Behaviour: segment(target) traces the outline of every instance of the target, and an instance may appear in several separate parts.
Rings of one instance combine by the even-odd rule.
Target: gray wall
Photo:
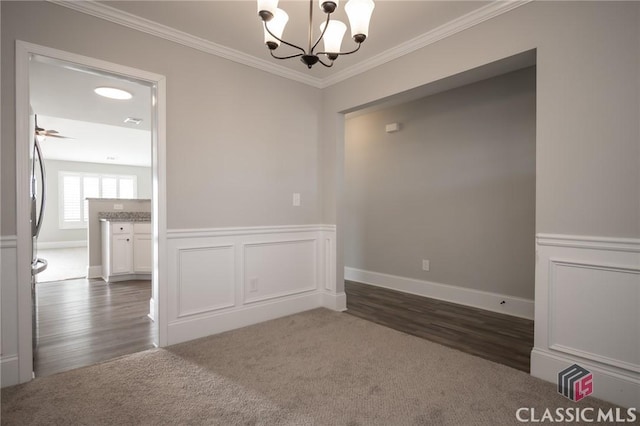
[[[246,66],[47,2],[1,2],[2,82],[2,200],[1,235],[16,235],[15,155],[15,40],[22,40],[145,70],[167,76],[167,162],[165,171],[167,178],[167,227],[171,229],[243,226],[308,224],[320,223],[318,200],[318,124],[321,102],[321,90]],[[292,192],[302,193],[302,207],[291,207]]]
[[[447,77],[533,49],[537,53],[536,144],[536,233],[636,238],[640,237],[640,98],[640,4],[636,2],[531,2],[507,13],[332,86],[323,91],[323,118],[321,128],[321,161],[324,221],[337,224],[339,231],[344,229],[344,121],[341,113],[404,92],[423,87]],[[339,232],[338,243],[337,283],[341,291],[341,236]]]
[[[531,67],[398,106],[348,119],[345,124],[345,266],[531,299],[534,295],[535,169],[535,68]],[[385,133],[385,123],[401,122],[401,132]],[[430,272],[422,271],[422,259],[430,259]]]
[[[43,222],[39,242],[58,242],[87,240],[87,229],[59,229],[59,200],[58,175],[60,171],[126,175],[137,175],[137,198],[151,199],[151,168],[93,163],[87,163],[53,160],[45,160],[47,176],[47,205]]]

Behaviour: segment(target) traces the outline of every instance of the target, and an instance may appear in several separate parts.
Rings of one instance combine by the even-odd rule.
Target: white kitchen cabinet
[[[133,273],[132,262],[132,236],[129,234],[116,234],[111,237],[112,246],[111,249],[111,258],[109,263],[111,268],[110,275]]]
[[[133,229],[134,227],[133,237],[134,241],[133,248],[133,269],[138,273],[152,273],[152,249],[151,226],[147,223],[134,223]]]
[[[102,276],[105,281],[110,282],[137,279],[150,279],[152,270],[152,251],[151,228],[150,223],[138,223],[101,221],[102,237]]]

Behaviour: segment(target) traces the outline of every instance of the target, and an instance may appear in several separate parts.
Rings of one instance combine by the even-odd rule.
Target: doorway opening
[[[128,353],[164,345],[166,340],[163,293],[162,247],[166,233],[164,151],[164,77],[143,71],[23,42],[17,42],[16,105],[18,216],[18,280],[31,281],[31,288],[20,287],[18,296],[20,381],[88,365]],[[103,98],[94,90],[100,87],[116,87],[131,95],[129,100]],[[35,173],[42,163],[48,172]],[[113,245],[117,239],[129,245]],[[116,224],[125,231],[115,231]]]
[[[30,100],[41,156],[33,161],[42,162],[43,172],[36,193],[47,202],[39,203],[42,214],[34,244],[35,257],[48,265],[34,277],[34,373],[37,378],[153,347],[153,320],[150,316],[152,247],[150,235],[152,192],[151,147],[152,86],[37,55],[32,55],[29,68]],[[115,238],[103,229],[114,223],[127,224],[140,232],[119,235]],[[107,98],[96,93],[96,89],[106,87],[121,89],[130,99]],[[121,261],[120,269],[114,270],[111,264]],[[123,243],[110,245],[111,240]]]
[[[528,372],[534,331],[536,142],[535,124],[536,88],[535,52],[529,52],[486,68],[451,77],[418,90],[350,113],[345,118],[345,141],[343,229],[347,311],[355,315]]]

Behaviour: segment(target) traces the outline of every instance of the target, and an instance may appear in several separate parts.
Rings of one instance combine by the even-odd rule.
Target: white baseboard
[[[328,309],[336,311],[342,312],[347,310],[346,300],[346,295],[344,292],[336,294],[325,292],[323,295],[323,306]]]
[[[593,396],[606,401],[626,407],[640,407],[640,377],[632,377],[628,374],[621,374],[602,366],[574,357],[534,348],[531,354],[531,374],[536,377],[556,384],[558,373],[564,369],[574,364],[578,364],[593,373]]]
[[[254,304],[199,316],[180,319],[169,323],[169,336],[173,338],[167,343],[171,345],[239,328],[313,309],[323,307],[323,292],[313,292]]]
[[[139,274],[134,273],[130,274],[121,275],[106,277],[101,277],[106,283],[111,283],[134,280],[152,280],[152,274]]]
[[[49,242],[38,242],[37,245],[38,249],[44,249],[42,250],[51,249],[72,248],[76,248],[87,247],[87,240],[81,240],[79,241],[71,241]]]
[[[101,278],[102,276],[102,265],[95,265],[93,266],[88,266],[87,269],[87,278],[90,279],[97,278]]]
[[[1,356],[0,361],[1,387],[16,385],[20,382],[19,377],[19,360],[17,355],[12,355],[10,356]]]
[[[505,295],[426,281],[415,279],[345,267],[345,279],[412,294],[451,302],[532,320],[534,319],[534,301],[526,299]]]

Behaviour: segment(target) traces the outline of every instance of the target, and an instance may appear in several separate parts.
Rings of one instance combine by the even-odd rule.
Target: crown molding
[[[130,28],[210,54],[217,56],[245,65],[318,88],[322,88],[322,80],[299,71],[295,71],[280,65],[210,41],[167,26],[112,7],[92,0],[84,1],[46,0],[52,3],[58,5]]]
[[[477,9],[373,57],[324,78],[318,78],[274,63],[178,30],[92,0],[85,1],[47,0],[52,3],[158,37],[210,54],[318,88],[325,88],[367,71],[420,49],[526,4],[534,0],[518,0],[494,1],[487,5]]]
[[[508,0],[506,1],[494,1],[487,5],[472,11],[423,34],[350,67],[338,72],[322,80],[322,88],[328,87],[364,72],[394,60],[446,38],[526,4],[534,0]]]

